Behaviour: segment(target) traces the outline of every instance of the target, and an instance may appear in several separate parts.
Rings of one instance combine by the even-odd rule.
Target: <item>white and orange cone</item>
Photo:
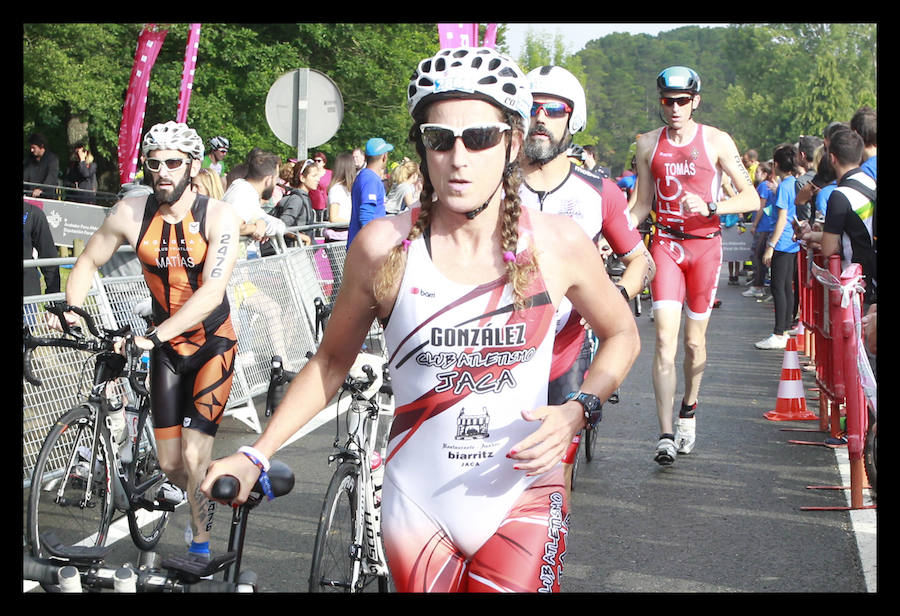
[[[807,408],[803,386],[801,369],[795,340],[792,335],[787,342],[782,368],[775,409],[764,414],[765,418],[774,421],[812,420],[816,420],[819,418]]]

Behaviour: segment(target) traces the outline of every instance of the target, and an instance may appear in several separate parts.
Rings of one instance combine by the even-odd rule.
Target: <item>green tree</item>
[[[202,23],[197,63],[187,122],[205,138],[221,134],[232,140],[231,165],[257,145],[291,159],[297,152],[274,137],[265,120],[265,100],[269,88],[281,75],[297,68],[314,68],[329,76],[338,85],[344,100],[344,121],[333,139],[320,147],[333,159],[339,152],[363,145],[371,136],[381,136],[395,145],[397,156],[413,155],[413,148],[406,142],[410,120],[405,106],[407,82],[418,60],[439,50],[436,24],[235,24]],[[68,136],[68,124],[85,126],[101,172],[101,190],[118,190],[116,168],[118,129],[141,24],[71,24],[25,24],[23,31],[23,132],[44,131],[56,153],[66,152],[71,142]],[[168,32],[151,75],[144,126],[175,118],[189,24],[158,24]]]

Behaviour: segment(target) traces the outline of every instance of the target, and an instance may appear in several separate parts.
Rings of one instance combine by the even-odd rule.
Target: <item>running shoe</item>
[[[744,297],[751,297],[759,299],[765,296],[765,291],[760,287],[751,287],[743,292],[742,295]]]
[[[785,350],[789,336],[785,335],[780,336],[773,333],[767,338],[754,344],[756,348],[764,350]]]
[[[682,454],[689,454],[694,448],[696,436],[696,417],[684,418],[686,417],[678,417],[675,421],[675,436],[674,441],[677,447],[677,453]]]
[[[157,499],[172,505],[180,505],[186,498],[185,492],[176,486],[167,481],[161,485],[157,493]]]
[[[654,460],[661,466],[669,466],[674,463],[677,452],[675,441],[666,435],[659,439],[657,446]]]

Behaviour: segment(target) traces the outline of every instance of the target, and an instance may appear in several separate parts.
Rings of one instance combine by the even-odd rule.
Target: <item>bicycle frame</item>
[[[362,514],[356,516],[355,538],[362,553],[357,555],[355,566],[365,566],[367,575],[388,576],[388,570],[381,538],[381,523],[380,500],[377,494],[381,486],[376,487],[371,464],[376,455],[375,442],[377,438],[380,415],[380,408],[376,402],[367,400],[356,394],[352,394],[350,406],[347,411],[348,435],[346,443],[337,453],[329,457],[329,461],[337,460],[341,462],[350,461],[360,467],[360,479]],[[358,572],[354,570],[354,578],[358,578]],[[366,408],[359,408],[364,403]]]
[[[93,552],[101,555],[107,537],[105,530],[117,509],[127,514],[135,543],[140,547],[133,520],[135,511],[140,510],[174,512],[175,505],[144,496],[167,479],[159,468],[152,468],[148,476],[138,478],[143,451],[154,446],[154,437],[148,421],[150,411],[149,394],[142,379],[147,373],[136,367],[138,357],[130,342],[128,352],[131,362],[114,349],[113,339],[130,334],[130,328],[113,331],[98,329],[89,315],[81,309],[73,309],[83,317],[95,339],[87,339],[67,325],[64,329],[72,338],[35,338],[25,329],[26,377],[30,376],[27,369],[31,350],[40,346],[71,348],[97,353],[90,392],[80,407],[85,414],[76,420],[79,424],[94,425],[93,434],[80,445],[76,442],[59,472],[65,478],[75,474],[82,446],[91,450],[89,460],[105,460],[109,470],[104,488],[112,497],[112,505],[101,519],[105,521],[91,538],[94,544]],[[98,480],[91,467],[83,479],[85,487],[79,490],[79,502],[70,504],[85,509],[93,507],[94,487]],[[127,401],[113,402],[108,389],[123,376],[129,381],[136,406],[129,406]],[[34,550],[55,549],[57,556],[66,557],[84,549],[76,546],[46,544],[41,536],[33,536]],[[119,426],[114,425],[111,414],[120,411],[128,418],[129,413],[134,416],[134,432],[129,425],[121,438]],[[67,481],[63,479],[55,489],[54,501],[59,505],[66,505]],[[121,452],[128,443],[130,439],[130,460],[122,457]],[[55,306],[52,312],[62,320],[62,311],[69,307]],[[42,490],[39,477],[32,479],[32,490]],[[40,380],[29,378],[36,386],[40,386]]]

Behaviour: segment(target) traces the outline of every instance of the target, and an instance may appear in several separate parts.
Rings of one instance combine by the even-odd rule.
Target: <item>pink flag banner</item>
[[[484,47],[494,48],[496,44],[496,40],[497,30],[498,24],[494,23],[490,24],[487,24],[484,39],[482,45]]]
[[[478,46],[478,24],[468,23],[443,23],[438,24],[440,45],[441,49],[461,47],[474,47]]]
[[[198,52],[200,31],[201,23],[190,24],[190,28],[185,52],[184,63],[179,101],[177,110],[176,121],[186,123],[187,115],[193,83]]]
[[[121,184],[128,183],[134,179],[142,130],[151,70],[156,60],[168,30],[156,30],[155,25],[151,24],[142,30],[139,38],[128,89],[126,94],[119,134],[118,159],[118,168]]]

